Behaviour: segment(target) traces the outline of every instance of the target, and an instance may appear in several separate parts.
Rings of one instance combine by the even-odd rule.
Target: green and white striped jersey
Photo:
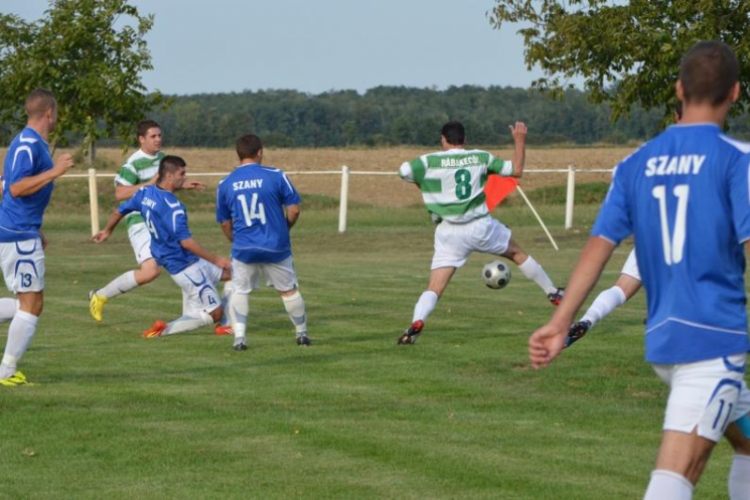
[[[158,172],[160,160],[167,155],[160,151],[152,156],[145,153],[140,149],[129,157],[118,173],[115,178],[115,185],[133,186],[147,182]],[[139,212],[132,212],[125,217],[125,221],[128,228],[137,223],[145,223]]]
[[[484,187],[489,173],[510,177],[513,173],[512,162],[498,159],[486,151],[478,150],[452,149],[424,155],[411,161],[403,163],[399,170],[400,177],[419,186],[428,211],[449,222],[463,223],[489,214],[485,202]]]

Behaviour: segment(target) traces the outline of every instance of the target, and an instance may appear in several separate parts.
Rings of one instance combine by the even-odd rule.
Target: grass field
[[[214,336],[209,329],[164,339],[144,340],[139,335],[155,318],[171,319],[181,312],[180,291],[165,274],[153,284],[108,302],[101,325],[89,318],[87,292],[133,266],[133,257],[123,229],[99,247],[88,242],[89,224],[85,210],[72,211],[70,202],[53,205],[45,224],[48,239],[46,303],[36,338],[20,367],[36,385],[0,391],[0,499],[400,498],[423,499],[637,499],[643,494],[657,449],[666,390],[642,358],[643,297],[638,295],[545,371],[529,368],[526,349],[527,336],[547,319],[552,310],[541,291],[515,271],[511,284],[501,292],[484,288],[478,273],[488,257],[476,255],[459,271],[415,346],[396,346],[396,338],[410,321],[413,305],[426,283],[434,231],[422,208],[353,208],[346,235],[337,234],[336,209],[306,209],[293,233],[296,264],[307,305],[312,348],[297,348],[291,325],[277,296],[268,289],[252,295],[249,331],[250,351],[231,351],[231,339]],[[577,213],[578,230],[564,232],[562,206],[546,205],[539,208],[562,249],[555,253],[525,207],[510,207],[499,213],[517,239],[562,284],[582,247],[595,208],[583,206]],[[718,446],[695,496],[702,499],[726,499],[726,479],[731,454],[728,445]],[[219,253],[228,251],[209,209],[191,210],[191,224],[197,239]],[[611,285],[629,249],[619,249],[598,290]]]

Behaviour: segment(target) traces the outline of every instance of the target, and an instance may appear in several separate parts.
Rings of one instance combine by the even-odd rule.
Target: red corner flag
[[[484,188],[484,192],[486,197],[485,201],[488,208],[491,211],[506,197],[515,190],[518,185],[517,179],[512,177],[503,177],[496,175],[489,175]]]

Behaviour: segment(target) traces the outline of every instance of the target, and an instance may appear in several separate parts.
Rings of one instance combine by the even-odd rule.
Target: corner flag
[[[489,210],[491,211],[506,197],[515,190],[518,185],[517,179],[512,177],[503,177],[496,175],[489,175],[484,188],[484,192],[486,197],[485,202]]]

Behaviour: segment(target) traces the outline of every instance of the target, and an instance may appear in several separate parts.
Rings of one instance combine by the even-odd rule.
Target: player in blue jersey
[[[4,353],[0,367],[0,386],[16,386],[28,383],[23,373],[17,370],[17,364],[25,353],[36,331],[38,319],[42,312],[45,266],[44,249],[46,242],[41,231],[44,212],[50,200],[54,181],[75,165],[71,154],[62,154],[55,163],[50,154],[48,140],[57,123],[57,103],[52,93],[43,89],[36,89],[27,96],[25,103],[27,125],[11,142],[5,158],[3,174],[4,183],[2,201],[0,205],[0,262],[7,288],[16,295],[17,300],[8,298],[0,299],[0,321],[11,321]]]
[[[193,330],[219,321],[224,311],[216,287],[219,281],[227,281],[230,277],[230,261],[226,258],[217,256],[205,249],[193,238],[188,226],[187,209],[173,193],[182,188],[186,173],[186,164],[182,158],[175,156],[166,156],[160,161],[156,185],[143,186],[128,200],[121,204],[112,215],[104,229],[91,238],[98,243],[105,241],[122,218],[130,213],[137,212],[141,214],[151,235],[150,250],[158,265],[164,267],[183,291],[183,316],[167,324],[158,319],[143,335],[146,339]]]
[[[730,107],[740,94],[738,59],[731,49],[719,42],[699,42],[683,58],[676,88],[677,98],[683,102],[683,120],[641,147],[618,166],[615,176],[588,241],[570,279],[565,298],[548,323],[529,338],[530,359],[535,368],[546,366],[560,353],[574,315],[594,285],[616,245],[630,234],[634,234],[637,262],[647,294],[646,359],[670,388],[663,427],[662,443],[644,499],[689,499],[716,442],[724,435],[736,451],[729,478],[729,498],[750,500],[750,433],[745,427],[750,409],[750,393],[744,380],[749,345],[744,278],[745,263],[744,250],[750,250],[750,147],[723,135],[721,128]]]
[[[235,336],[234,350],[247,350],[246,326],[249,309],[249,293],[258,287],[262,275],[275,288],[283,300],[284,306],[296,330],[297,345],[307,346],[311,343],[308,336],[304,301],[299,291],[296,273],[294,268],[289,231],[299,218],[301,198],[283,171],[262,165],[263,147],[260,137],[251,134],[242,136],[236,141],[236,150],[241,164],[232,173],[221,181],[217,190],[217,219],[225,235],[232,243],[232,278],[233,292],[228,302],[228,313]]]

